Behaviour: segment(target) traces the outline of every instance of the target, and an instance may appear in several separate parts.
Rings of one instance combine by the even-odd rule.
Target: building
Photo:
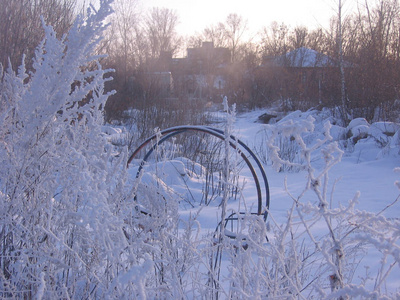
[[[226,81],[225,79],[228,67],[230,66],[231,60],[231,54],[229,48],[215,47],[212,42],[203,42],[201,47],[191,48],[187,48],[187,56],[184,58],[172,58],[170,64],[170,70],[173,78],[175,95],[191,99],[204,99],[211,100],[220,92],[224,89]]]
[[[283,55],[275,57],[264,57],[262,68],[265,72],[273,73],[272,78],[277,82],[273,83],[279,88],[279,91],[283,98],[286,98],[299,101],[313,102],[316,104],[329,101],[337,94],[337,87],[341,86],[337,82],[339,77],[338,72],[339,70],[337,61],[329,56],[308,48],[302,47],[289,52]],[[347,62],[346,67],[350,66]]]

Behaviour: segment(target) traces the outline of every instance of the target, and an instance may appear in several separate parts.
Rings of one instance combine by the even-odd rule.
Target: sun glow
[[[336,0],[290,0],[270,1],[248,0],[244,1],[230,0],[204,0],[200,1],[194,0],[149,0],[142,3],[145,8],[154,7],[166,7],[177,11],[180,21],[178,28],[179,33],[183,35],[191,35],[201,31],[208,26],[225,21],[226,17],[229,13],[236,13],[246,19],[248,23],[249,34],[254,35],[264,27],[268,27],[273,21],[280,23],[284,23],[291,27],[303,25],[311,29],[322,26],[326,29],[329,25],[329,20],[336,15]],[[346,5],[350,7],[355,0],[348,0]]]

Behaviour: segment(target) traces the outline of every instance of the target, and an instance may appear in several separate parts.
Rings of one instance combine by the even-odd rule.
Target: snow
[[[340,126],[336,125],[332,125],[330,132],[332,137],[334,141],[344,140],[346,135],[346,129]]]
[[[350,129],[351,135],[352,135],[354,139],[359,139],[364,138],[368,135],[369,131],[369,127],[365,125],[360,125],[353,127]]]
[[[336,65],[333,59],[326,55],[318,52],[314,50],[303,47],[301,47],[290,52],[282,56],[275,59],[275,63],[279,65],[301,68],[329,67]]]
[[[346,201],[352,198],[355,192],[361,191],[362,199],[360,202],[361,208],[370,211],[375,212],[379,211],[398,196],[398,192],[392,184],[400,176],[393,171],[400,164],[399,157],[389,157],[385,156],[379,159],[379,154],[383,149],[371,138],[358,140],[352,152],[346,152],[341,162],[332,169],[329,176],[334,180],[338,179],[339,182],[335,189],[335,194],[337,193],[342,201]],[[235,124],[235,132],[239,138],[248,143],[251,148],[256,148],[255,142],[257,134],[262,130],[263,125],[256,123],[257,118],[263,111],[255,111],[239,115]],[[277,205],[284,203],[285,193],[277,192],[283,189],[283,180],[286,176],[288,182],[295,182],[289,188],[295,188],[304,176],[302,173],[286,173],[280,174],[272,170],[270,165],[265,166],[267,172],[271,190],[271,194],[275,196],[271,196],[271,211]],[[344,139],[344,128],[333,124],[331,131],[334,140]],[[346,129],[363,128],[368,124],[365,119],[354,119]],[[295,120],[302,117],[301,112],[294,112],[280,121]],[[394,217],[398,211],[394,207],[390,212],[386,212],[390,217]],[[390,128],[396,128],[397,124],[393,124]],[[282,194],[282,199],[274,194]],[[364,132],[371,132],[366,127]],[[396,207],[400,210],[400,202]],[[393,136],[390,140],[394,140],[397,137]],[[303,119],[308,115],[303,113]]]
[[[351,120],[348,126],[347,127],[348,130],[350,130],[355,127],[360,126],[369,126],[369,125],[368,121],[364,118],[356,118],[352,120]]]
[[[111,12],[111,0],[103,0],[99,10],[77,19],[66,37],[58,41],[52,27],[44,26],[45,38],[37,49],[32,71],[28,76],[23,65],[16,74],[9,68],[0,83],[0,155],[2,166],[0,173],[0,296],[10,298],[71,299],[146,298],[152,299],[215,298],[223,299],[308,298],[322,299],[343,298],[400,298],[399,276],[400,248],[399,192],[400,124],[380,121],[372,124],[361,118],[353,120],[346,128],[338,126],[329,110],[290,113],[271,124],[256,123],[265,110],[238,114],[224,97],[224,112],[216,112],[217,132],[205,126],[200,133],[194,130],[190,147],[184,148],[185,139],[159,144],[141,169],[141,159],[135,157],[127,170],[129,129],[103,125],[102,108],[110,94],[103,91],[107,73],[92,54],[104,29],[103,21]],[[267,172],[271,202],[260,202],[255,178],[264,167]],[[248,153],[232,135],[245,142],[261,159],[263,167],[258,169],[243,163]],[[89,105],[72,105],[90,94]],[[155,129],[157,141],[163,133],[172,133]]]
[[[393,135],[400,129],[400,125],[398,123],[390,122],[376,122],[371,125],[369,134],[373,136],[377,134],[378,132],[378,135],[382,134]]]
[[[326,123],[327,117],[325,112],[310,111],[306,112],[297,111],[289,114],[272,126],[258,123],[258,117],[266,111],[260,110],[237,115],[233,125],[232,134],[243,141],[252,149],[267,149],[266,141],[271,137],[270,132],[277,129],[282,136],[301,136],[309,147],[318,143],[322,145],[331,138],[322,132],[330,130],[332,140],[342,147],[343,156],[341,162],[329,168],[329,180],[326,187],[329,205],[338,211],[329,213],[337,214],[343,208],[350,204],[358,211],[370,214],[379,214],[388,220],[397,220],[400,203],[394,201],[399,197],[398,181],[400,176],[394,170],[399,165],[399,156],[390,154],[377,139],[377,134],[371,134],[375,131],[386,137],[387,146],[398,142],[398,124],[379,123],[370,125],[365,119],[354,119],[347,128]],[[190,223],[195,215],[197,229],[204,236],[215,233],[221,218],[221,209],[222,198],[216,196],[213,202],[206,206],[202,205],[198,199],[203,199],[205,181],[202,175],[207,171],[199,164],[195,164],[195,172],[189,170],[190,160],[183,157],[149,165],[145,172],[152,172],[156,169],[161,170],[163,186],[179,198],[179,217],[184,224]],[[288,172],[276,172],[272,161],[268,160],[263,164],[269,181],[271,201],[267,223],[285,224],[294,201],[290,195],[300,195],[303,202],[308,204],[304,206],[305,211],[311,212],[315,209],[311,204],[318,200],[312,190],[304,190],[309,176],[306,169]],[[353,275],[352,285],[342,290],[355,295],[371,295],[368,289],[374,290],[371,281],[362,282],[364,266],[376,273],[381,266],[380,251],[373,248],[367,248],[359,253],[354,258],[360,265]],[[230,199],[227,204],[227,215],[256,211],[257,203],[254,182],[249,171],[245,168],[240,171],[243,189],[238,199]],[[390,293],[398,291],[397,278],[400,273],[397,265],[388,278],[386,287]],[[237,226],[243,226],[242,222],[233,221],[225,230],[230,236],[245,237],[249,231],[238,231]],[[312,230],[314,236],[324,236],[328,231],[323,222],[317,221]],[[321,156],[315,155],[311,161],[316,173],[323,171],[324,165]],[[233,274],[228,273],[229,265],[226,257],[221,264],[226,267],[223,276],[228,277]],[[276,240],[272,232],[266,233],[271,243]],[[190,197],[190,205],[181,199]],[[372,237],[369,242],[376,243]],[[261,139],[260,134],[268,137]],[[351,131],[351,136],[345,133]]]

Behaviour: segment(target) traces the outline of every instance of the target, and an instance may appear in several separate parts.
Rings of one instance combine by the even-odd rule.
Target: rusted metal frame
[[[258,158],[250,148],[243,142],[232,135],[231,134],[230,138],[237,141],[252,157],[253,159],[256,163],[260,171],[263,178],[264,182],[266,201],[266,207],[267,209],[264,214],[264,219],[266,220],[267,218],[270,202],[269,184],[267,178],[266,173],[259,159]],[[206,127],[221,134],[225,133],[222,130],[211,127]]]
[[[232,135],[231,134],[229,142],[230,146],[238,152],[249,168],[251,172],[256,185],[258,198],[258,209],[257,214],[262,215],[262,195],[259,180],[257,174],[248,158],[241,149],[237,149],[237,144],[243,147],[252,157],[259,168],[264,181],[266,200],[266,207],[269,208],[270,199],[269,192],[269,187],[265,171],[261,163],[257,157],[246,144]],[[188,131],[188,130],[204,132],[212,135],[222,140],[226,140],[223,131],[212,127],[196,126],[178,126],[160,131],[161,135],[164,135],[146,154],[139,167],[136,177],[139,177],[141,171],[151,153],[162,143],[173,136]],[[157,138],[158,135],[153,135],[141,144],[132,154],[128,160],[127,167],[134,158],[148,143]],[[264,220],[266,220],[268,212],[264,211]]]

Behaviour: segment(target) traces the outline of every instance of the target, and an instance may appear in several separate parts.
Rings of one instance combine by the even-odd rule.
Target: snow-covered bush
[[[386,219],[381,212],[376,214],[356,210],[359,193],[347,202],[342,199],[335,199],[335,183],[329,182],[329,171],[339,163],[344,153],[330,134],[332,128],[329,122],[320,127],[312,116],[308,115],[301,119],[289,118],[269,128],[270,135],[290,137],[297,146],[297,154],[301,159],[297,161],[282,160],[275,139],[269,139],[270,159],[277,171],[285,164],[305,173],[304,187],[300,193],[294,194],[286,184],[287,198],[292,204],[287,214],[286,222],[275,219],[275,212],[270,210],[268,227],[260,216],[232,211],[233,216],[237,217],[234,239],[226,237],[228,228],[222,232],[222,226],[210,233],[206,228],[218,216],[219,220],[228,219],[231,212],[222,202],[217,211],[205,206],[201,207],[193,214],[178,207],[176,195],[164,192],[184,181],[193,187],[194,183],[189,182],[188,174],[194,175],[184,158],[158,163],[153,166],[161,175],[176,174],[152,186],[138,185],[139,201],[143,205],[132,218],[125,218],[124,233],[128,240],[130,254],[136,259],[120,282],[119,294],[156,298],[224,298],[345,299],[349,297],[362,299],[369,298],[387,299],[399,296],[393,293],[396,288],[386,291],[385,286],[398,270],[399,236],[399,223],[397,219]],[[363,255],[367,252],[373,252],[379,264],[378,268],[363,261]],[[155,155],[162,157],[172,148],[169,146]],[[204,173],[203,166],[196,165],[197,174]],[[138,279],[141,272],[146,275]],[[322,131],[315,134],[315,128]],[[225,135],[230,136],[228,128]]]
[[[275,135],[291,136],[299,146],[303,162],[297,163],[283,159],[279,154],[279,149],[270,138],[271,160],[277,171],[284,164],[298,168],[307,174],[303,191],[295,196],[286,185],[286,190],[293,204],[289,211],[286,224],[280,224],[274,221],[274,213],[270,212],[272,234],[269,234],[269,245],[263,248],[264,255],[259,255],[265,268],[265,273],[269,276],[265,283],[268,288],[268,295],[293,298],[345,299],[349,297],[361,299],[395,297],[392,293],[386,294],[385,283],[395,268],[398,269],[400,244],[399,237],[399,220],[387,220],[380,213],[376,214],[356,210],[356,205],[360,195],[358,194],[346,204],[334,200],[334,184],[329,184],[329,170],[340,161],[344,152],[338,146],[337,142],[333,142],[330,133],[331,126],[329,122],[324,123],[324,137],[308,145],[304,140],[304,133],[314,130],[314,118],[291,120],[283,125],[275,124]],[[369,263],[363,261],[360,254],[367,251],[375,251],[377,256],[380,255],[380,269],[363,276],[359,269]],[[353,274],[361,274],[357,279]],[[322,159],[324,167],[320,167]],[[256,272],[257,263],[253,267]],[[259,271],[258,276],[264,275]]]
[[[303,192],[296,196],[287,188],[288,198],[292,203],[286,223],[275,222],[273,211],[269,212],[269,227],[265,223],[262,216],[250,214],[252,207],[244,202],[241,189],[237,190],[238,200],[228,195],[235,179],[238,153],[229,146],[235,112],[224,102],[228,115],[224,136],[218,156],[222,162],[218,170],[221,174],[221,192],[218,205],[200,206],[194,215],[180,210],[178,195],[169,192],[170,186],[188,184],[204,172],[204,166],[193,163],[191,171],[187,167],[187,158],[181,158],[153,165],[158,171],[174,173],[177,177],[147,185],[141,183],[126,170],[127,147],[112,137],[122,133],[103,126],[103,109],[108,96],[104,91],[107,73],[92,54],[104,28],[104,19],[111,11],[109,0],[103,0],[99,10],[76,20],[68,35],[58,41],[52,28],[44,25],[45,38],[37,50],[32,72],[27,73],[23,65],[17,70],[1,70],[0,95],[0,291],[1,298],[73,299],[148,298],[153,299],[212,298],[315,298],[330,299],[350,296],[362,298],[381,298],[399,296],[385,293],[384,286],[391,273],[397,268],[400,260],[399,231],[400,225],[397,219],[389,220],[381,215],[355,210],[358,194],[346,205],[334,201],[334,185],[328,190],[328,172],[341,158],[343,152],[332,139],[330,122],[325,123],[322,134],[315,133],[314,117],[307,115],[299,121],[292,116],[269,128],[270,139],[266,140],[273,166],[280,170],[285,165],[306,173]],[[361,263],[357,253],[369,250],[381,255],[380,269],[357,279],[353,275]],[[283,153],[276,144],[278,137],[288,138],[293,145],[294,158],[282,158]],[[235,220],[235,233],[229,237],[225,223]],[[398,131],[388,140],[391,147],[399,145]],[[164,157],[170,153],[173,145],[169,147],[154,154]],[[229,207],[232,203],[241,205],[236,210]],[[118,145],[118,156],[111,142]],[[315,169],[314,163],[324,166]]]
[[[400,124],[399,124],[392,122],[376,122],[370,125],[369,132],[368,132],[371,137],[372,137],[380,144],[384,147],[385,146],[390,142],[391,136],[392,138],[399,129],[400,131]]]
[[[395,155],[398,153],[396,145],[398,138],[397,132],[400,130],[400,124],[393,122],[376,122],[371,124],[364,118],[356,118],[351,121],[346,128],[338,125],[331,125],[330,133],[334,142],[338,142],[339,147],[344,151],[346,155],[358,154],[358,162],[368,160],[381,158],[390,155]],[[290,113],[274,124],[273,125],[266,125],[258,132],[255,150],[264,163],[271,164],[271,156],[268,149],[265,145],[271,143],[271,139],[274,139],[273,144],[277,147],[279,155],[282,159],[292,162],[301,162],[302,157],[299,146],[292,136],[286,136],[275,132],[279,128],[278,132],[295,120],[306,120],[310,117],[315,118],[315,130],[302,132],[302,137],[307,145],[316,138],[322,130],[321,125],[323,120],[329,121],[333,124],[339,123],[337,121],[328,110],[324,109],[320,111],[312,110],[305,112],[297,111]],[[300,171],[293,166],[295,165],[286,164],[281,166],[281,171]]]
[[[0,94],[0,158],[1,162],[0,183],[0,297],[25,299],[96,298],[119,295],[121,283],[118,278],[123,277],[132,259],[123,257],[123,250],[127,245],[123,230],[123,214],[128,206],[123,201],[127,196],[124,189],[126,155],[122,155],[111,164],[112,149],[102,132],[104,106],[109,94],[103,92],[108,70],[103,70],[98,62],[99,57],[92,56],[105,27],[104,20],[111,12],[110,0],[102,0],[99,11],[91,10],[86,18],[79,17],[65,37],[58,41],[52,28],[44,24],[45,38],[36,50],[32,73],[26,73],[23,63],[16,73],[11,68],[3,73]]]
[[[270,163],[274,164],[274,158],[278,157],[288,163],[284,164],[279,164],[279,167],[275,164],[280,172],[283,171],[292,171],[296,172],[300,171],[299,167],[303,160],[301,148],[295,135],[297,134],[301,136],[303,141],[307,143],[314,134],[314,124],[309,122],[310,118],[314,120],[311,114],[304,114],[300,111],[296,111],[279,120],[276,124],[270,125],[265,125],[263,129],[258,134],[260,147],[257,152],[260,157],[263,158],[264,163]],[[295,127],[294,124],[294,120],[298,120]],[[292,129],[296,127],[298,131],[297,132]]]

